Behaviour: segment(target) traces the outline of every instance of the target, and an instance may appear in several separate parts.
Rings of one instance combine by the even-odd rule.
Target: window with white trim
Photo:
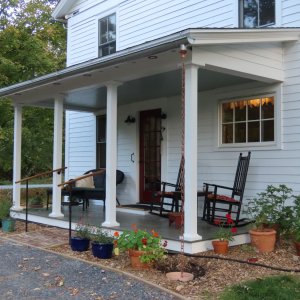
[[[244,28],[252,28],[269,26],[275,24],[275,0],[240,0],[240,26]]]
[[[116,16],[117,15],[113,14],[99,20],[99,57],[105,56],[116,52]]]
[[[252,143],[256,143],[275,142],[274,102],[276,98],[273,96],[263,96],[249,99],[233,101],[228,101],[221,103],[221,145],[230,145]]]

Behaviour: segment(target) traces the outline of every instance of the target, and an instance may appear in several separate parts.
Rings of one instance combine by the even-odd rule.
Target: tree
[[[56,21],[51,18],[51,11],[58,0],[23,0],[19,1],[11,0],[0,0],[0,87],[3,87],[33,78],[48,73],[61,69],[65,66],[66,40],[66,31],[62,24]],[[24,108],[23,121],[22,173],[24,177],[51,168],[52,154],[53,110],[30,107]],[[13,118],[13,109],[8,99],[1,99],[0,104],[0,176],[7,179],[11,177],[12,164]]]

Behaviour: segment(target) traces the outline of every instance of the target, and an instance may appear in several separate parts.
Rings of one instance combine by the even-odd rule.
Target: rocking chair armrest
[[[164,186],[168,186],[177,188],[177,185],[172,183],[166,182],[162,182],[160,183]]]
[[[235,189],[232,187],[225,186],[214,184],[205,183],[203,184],[207,186],[205,187],[210,187],[208,186],[214,187],[214,190],[217,190],[218,188],[223,189],[231,190],[231,191]]]

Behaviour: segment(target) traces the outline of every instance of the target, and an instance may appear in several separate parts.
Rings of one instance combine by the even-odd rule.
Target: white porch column
[[[198,98],[198,66],[191,64],[186,65],[185,88],[185,161],[185,175],[184,220],[184,239],[190,241],[196,240],[202,238],[197,233],[197,138]]]
[[[105,203],[106,207],[105,214],[105,221],[101,226],[110,227],[118,226],[120,225],[116,220],[116,178],[117,156],[117,90],[120,83],[116,82],[107,83],[107,112],[106,151],[106,198]]]
[[[63,97],[57,97],[54,101],[54,130],[53,153],[53,169],[58,169],[62,167],[62,146],[63,124]],[[53,217],[56,218],[64,216],[61,211],[61,188],[57,185],[61,183],[61,173],[59,174],[55,172],[53,175],[52,198],[52,213],[49,214],[49,217]]]
[[[21,154],[22,132],[22,106],[15,103],[14,108],[14,136],[13,159],[13,209],[21,211],[22,209],[20,205],[20,193],[21,185],[20,183],[16,184],[15,182],[21,179]]]

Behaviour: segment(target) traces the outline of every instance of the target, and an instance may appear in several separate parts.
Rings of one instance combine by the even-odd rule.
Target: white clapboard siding
[[[299,27],[300,21],[300,17],[299,19],[300,13],[300,2],[297,0],[282,0],[282,26],[293,27]]]
[[[83,62],[93,58],[97,57],[98,53],[97,51],[97,47],[95,47],[95,41],[98,34],[97,20],[94,18],[90,19],[75,25],[70,25],[68,29],[68,43],[67,64],[68,66]]]
[[[96,154],[96,138],[95,133],[96,127],[94,114],[70,111],[68,111],[66,118],[67,128],[69,133],[66,138],[66,154],[67,178],[74,178],[79,176],[89,169],[95,168]]]
[[[233,3],[231,0],[217,1],[206,0],[202,1],[188,0],[184,1],[174,0],[157,0],[159,1],[145,0],[143,1],[137,0],[121,2],[118,18],[119,22],[119,49],[122,49],[151,40],[182,30],[187,28],[204,27],[233,27]]]
[[[220,28],[225,27],[234,27],[234,5],[231,0],[215,1],[208,0],[200,1],[190,0],[186,1],[172,0],[162,0],[156,1],[144,0],[124,1],[120,0],[106,1],[87,0],[85,1],[74,1],[74,4],[69,11],[70,13],[79,10],[78,14],[74,15],[68,21],[68,45],[67,66],[72,65],[98,57],[98,20],[108,14],[115,12],[117,15],[117,50],[121,50],[151,40],[189,28],[202,27]]]

